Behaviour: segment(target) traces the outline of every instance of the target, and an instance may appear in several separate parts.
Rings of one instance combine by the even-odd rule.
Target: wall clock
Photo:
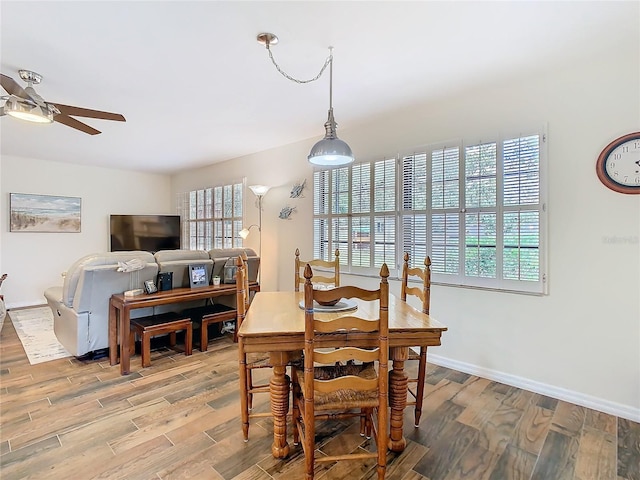
[[[610,189],[617,192],[627,194],[640,194],[640,132],[635,132],[620,137],[614,140],[605,147],[600,154],[597,160],[596,167],[597,176],[604,185]]]

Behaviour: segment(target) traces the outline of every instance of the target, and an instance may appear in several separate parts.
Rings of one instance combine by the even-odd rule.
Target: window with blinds
[[[438,283],[544,294],[546,283],[544,261],[546,209],[543,197],[544,132],[537,132],[483,141],[433,146],[383,160],[361,163],[333,170],[316,171],[314,175],[314,253],[317,258],[331,259],[337,247],[346,273],[375,273],[383,262],[400,269],[404,252],[409,252],[412,266],[422,265],[427,254],[432,260],[432,280]]]
[[[243,194],[242,183],[238,183],[190,191],[179,195],[178,207],[182,220],[182,244],[193,250],[197,249],[208,250],[215,248],[230,248],[242,246],[242,240],[239,235],[243,222]]]
[[[331,260],[336,249],[340,250],[340,262],[354,272],[369,272],[379,268],[385,261],[389,265],[396,265],[396,158],[391,158],[328,170],[322,170],[314,172],[314,257]]]

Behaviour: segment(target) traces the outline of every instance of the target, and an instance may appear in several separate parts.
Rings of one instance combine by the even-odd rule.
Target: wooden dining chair
[[[235,334],[238,340],[241,414],[244,442],[248,441],[249,423],[250,418],[271,417],[271,412],[255,413],[251,411],[253,407],[253,395],[259,393],[269,393],[269,383],[253,384],[253,370],[272,367],[267,354],[257,353],[245,354],[242,339],[237,336],[237,332],[242,324],[250,304],[247,260],[246,253],[243,252],[244,256],[238,256],[236,260],[236,300],[237,318]]]
[[[382,264],[380,288],[376,290],[367,290],[353,286],[344,286],[329,290],[314,290],[311,280],[313,274],[310,265],[306,265],[304,275],[305,335],[304,368],[292,368],[293,398],[292,408],[294,444],[301,441],[305,457],[305,479],[313,480],[315,464],[319,462],[334,462],[342,460],[362,460],[373,458],[377,460],[377,478],[384,479],[386,469],[388,406],[388,317],[389,289],[387,264]],[[375,440],[376,452],[361,448],[340,454],[316,455],[315,434],[317,421],[348,418],[360,417],[361,434]],[[367,301],[379,301],[379,311],[376,319],[364,319],[350,313],[327,320],[318,320],[314,313],[314,301],[327,302],[337,298],[355,298]],[[331,347],[339,347],[334,349],[321,348],[317,341],[332,337]]]
[[[307,263],[311,267],[313,276],[312,280],[314,284],[319,284],[332,285],[336,287],[340,286],[340,270],[339,257],[340,253],[338,249],[335,250],[335,257],[333,261],[328,261],[320,259],[315,259],[307,261],[300,260],[300,253],[298,248],[296,248],[295,255],[295,265],[294,290],[299,292],[299,286],[305,282],[304,274],[304,270]],[[333,268],[333,274],[330,273]]]
[[[409,267],[409,254],[405,252],[402,274],[401,295],[401,300],[407,302],[407,296],[412,295],[416,297],[421,303],[421,308],[423,313],[429,314],[430,304],[431,268],[431,261],[428,255],[424,261],[424,269],[416,267]],[[415,352],[414,347],[409,349],[408,361],[418,361],[418,370],[417,377],[409,377],[408,391],[409,399],[406,405],[414,405],[414,426],[418,427],[422,411],[426,370],[427,346],[419,346],[419,353]],[[423,285],[410,287],[407,282],[410,276],[418,277],[421,281]]]

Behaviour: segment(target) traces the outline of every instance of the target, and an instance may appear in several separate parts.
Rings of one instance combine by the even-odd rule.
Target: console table
[[[130,297],[123,294],[113,294],[110,300],[109,311],[109,357],[111,366],[118,363],[118,340],[120,345],[120,369],[122,376],[130,373],[129,335],[131,310],[205,299],[236,294],[236,284],[229,284],[211,285],[203,287],[189,288],[180,288],[149,294],[143,294]],[[260,287],[256,281],[249,284],[249,291],[259,291]]]

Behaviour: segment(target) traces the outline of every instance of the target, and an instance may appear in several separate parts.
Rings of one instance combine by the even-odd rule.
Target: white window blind
[[[331,259],[336,248],[340,251],[340,263],[348,267],[348,271],[370,273],[385,262],[394,267],[396,254],[396,159],[392,158],[373,162],[364,162],[348,167],[314,172],[314,254],[316,258]]]
[[[402,234],[401,243],[415,266],[414,259],[423,259],[427,256],[427,252],[431,236],[428,230],[427,212],[432,200],[428,195],[427,182],[428,169],[427,164],[427,156],[425,152],[404,155],[401,160],[401,200],[402,204],[401,219],[401,230]]]
[[[314,175],[314,254],[320,258],[331,259],[333,250],[340,249],[344,272],[375,274],[383,262],[400,269],[404,251],[410,254],[412,267],[422,265],[427,255],[431,257],[433,282],[541,294],[545,291],[545,240],[546,211],[544,197],[544,131],[538,130],[529,133],[482,141],[431,146],[390,158],[329,170],[316,171]]]

